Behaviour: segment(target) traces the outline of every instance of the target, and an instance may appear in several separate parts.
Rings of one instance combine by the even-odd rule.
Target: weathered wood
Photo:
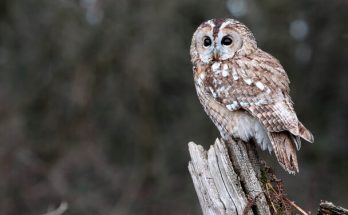
[[[324,201],[320,203],[320,206],[318,211],[318,215],[348,215],[348,210],[339,206],[335,206],[333,203],[326,201]]]
[[[246,143],[242,142],[243,141],[239,141],[235,144],[228,144],[229,150],[231,157],[232,162],[239,176],[241,181],[244,185],[246,194],[253,199],[255,199],[256,209],[256,214],[265,214],[270,213],[268,205],[262,189],[260,180],[257,177],[259,171],[259,166],[252,165],[253,161],[256,165],[256,151],[247,150]],[[249,158],[248,154],[252,155],[252,162]]]
[[[237,141],[239,142],[231,141],[226,143],[222,140],[217,139],[207,152],[203,147],[192,142],[188,143],[191,160],[188,166],[201,207],[204,215],[266,215],[270,214],[270,205],[274,214],[291,214],[294,209],[304,215],[311,214],[308,213],[286,197],[281,180],[279,180],[267,166],[263,166],[263,175],[266,174],[268,179],[263,178],[263,187],[260,180],[261,176],[259,159],[256,152],[254,144]],[[320,203],[318,215],[348,215],[348,210],[342,207],[336,206],[330,202],[324,201]]]
[[[52,211],[48,212],[42,215],[61,215],[65,213],[68,209],[68,203],[66,202],[62,202],[59,207]]]
[[[217,139],[207,152],[203,147],[192,142],[188,143],[191,160],[188,166],[201,207],[204,215],[229,215],[260,214],[264,215],[271,214],[258,177],[260,171],[258,166],[256,165],[258,160],[254,150],[246,150],[246,145],[242,142],[237,142],[232,141],[227,144],[222,140]],[[253,160],[250,162],[249,156]]]

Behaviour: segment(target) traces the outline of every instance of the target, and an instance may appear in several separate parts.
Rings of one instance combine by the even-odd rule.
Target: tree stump
[[[188,143],[191,160],[188,166],[201,207],[204,215],[248,215],[293,214],[293,210],[297,210],[300,214],[305,215],[311,214],[301,208],[292,201],[287,198],[284,192],[283,184],[267,166],[263,166],[262,172],[260,166],[260,162],[256,152],[254,144],[231,140],[227,143],[221,139],[216,139],[215,144],[211,146],[209,150],[205,151],[203,147],[192,142]],[[337,206],[330,202],[326,201],[321,201],[317,215],[348,215],[348,210],[344,208]]]
[[[255,214],[266,215],[271,214],[270,209],[265,197],[260,180],[260,168],[256,152],[253,145],[239,141],[238,142],[232,141],[227,144],[222,140],[216,139],[215,144],[211,146],[209,150],[205,151],[203,147],[192,142],[188,143],[191,160],[188,166],[201,207],[204,215],[250,215]]]

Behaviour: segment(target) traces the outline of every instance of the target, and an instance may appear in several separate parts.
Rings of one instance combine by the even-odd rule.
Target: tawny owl
[[[195,86],[200,101],[205,111],[218,129],[224,139],[234,138],[246,141],[252,139],[264,150],[274,151],[278,161],[285,170],[293,174],[298,172],[298,165],[296,151],[300,149],[302,138],[309,142],[314,142],[313,135],[298,119],[293,107],[293,103],[289,94],[289,79],[279,61],[269,54],[259,49],[253,35],[245,25],[233,19],[214,19],[202,23],[195,32],[193,36],[190,50]]]

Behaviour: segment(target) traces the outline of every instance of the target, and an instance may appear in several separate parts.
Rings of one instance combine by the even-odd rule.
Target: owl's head
[[[233,19],[213,19],[205,22],[200,25],[197,29],[193,35],[190,51],[192,63],[196,63],[198,59],[204,63],[210,63],[210,62],[226,60],[234,58],[236,56],[240,56],[247,55],[251,53],[257,49],[257,45],[254,37],[250,30],[243,24]]]

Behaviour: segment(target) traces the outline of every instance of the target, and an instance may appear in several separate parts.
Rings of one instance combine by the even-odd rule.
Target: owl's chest
[[[217,62],[204,66],[200,69],[198,74],[195,75],[195,79],[196,87],[200,91],[206,92],[210,94],[217,100],[222,100],[223,98],[227,98],[231,96],[240,86],[240,78],[236,71],[231,63],[227,62]]]

